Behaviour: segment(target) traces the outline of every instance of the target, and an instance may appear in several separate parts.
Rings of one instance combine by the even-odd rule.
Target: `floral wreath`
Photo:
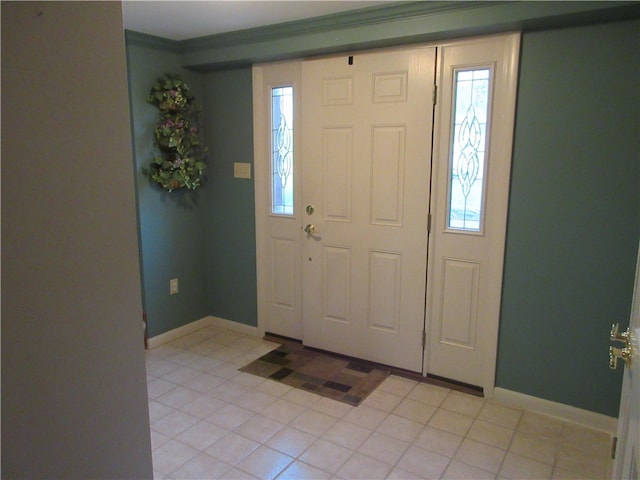
[[[203,174],[206,167],[204,156],[207,150],[201,145],[197,125],[197,117],[200,110],[187,84],[178,75],[164,74],[153,86],[147,99],[148,102],[156,106],[160,111],[160,119],[155,128],[154,133],[155,144],[161,152],[151,162],[149,168],[145,172],[150,178],[169,192],[181,188],[195,189],[201,186]]]

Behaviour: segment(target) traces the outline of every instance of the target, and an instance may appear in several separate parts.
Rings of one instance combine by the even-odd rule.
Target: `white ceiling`
[[[390,0],[353,0],[349,1],[335,0],[324,1],[308,0],[202,0],[198,1],[188,0],[123,0],[124,25],[126,29],[157,36],[172,40],[181,40],[297,20],[374,6],[388,3]]]

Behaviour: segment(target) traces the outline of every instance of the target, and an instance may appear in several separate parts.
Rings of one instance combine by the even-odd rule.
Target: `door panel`
[[[324,303],[322,311],[322,318],[335,322],[347,324],[351,322],[350,309],[350,297],[349,293],[351,282],[350,269],[351,263],[351,249],[342,247],[330,246],[328,245],[323,247],[323,253],[322,257],[323,265],[322,273],[323,289],[324,294],[322,296]],[[305,343],[309,343],[310,339],[305,335]]]
[[[384,332],[398,334],[400,321],[399,317],[401,293],[401,256],[397,253],[374,251],[370,253],[370,286],[368,294],[369,301],[369,328],[376,329]]]
[[[436,121],[433,170],[432,207],[433,222],[430,238],[429,254],[427,323],[430,327],[425,369],[428,373],[482,387],[490,397],[494,383],[508,199],[519,44],[519,34],[511,34],[444,45],[440,50],[438,85],[439,94]],[[475,72],[478,78],[490,80],[473,83]],[[463,103],[464,98],[470,98],[471,107]],[[459,80],[469,78],[469,86]],[[468,204],[475,206],[466,212]],[[475,92],[483,93],[474,98]]]
[[[404,185],[404,176],[405,156],[404,152],[406,128],[402,126],[377,126],[372,129],[372,155],[371,166],[372,170],[371,195],[371,223],[378,225],[392,225],[401,227],[401,223],[403,211]]]
[[[473,350],[476,348],[477,314],[479,263],[475,262],[449,258],[444,258],[443,263],[442,297],[441,301],[442,305],[441,313],[437,321],[439,325],[439,343]]]
[[[253,67],[254,129],[255,161],[254,160],[256,207],[256,243],[258,290],[258,322],[260,330],[298,339],[302,337],[302,279],[301,268],[302,254],[300,224],[303,215],[300,198],[301,183],[296,158],[287,170],[287,182],[293,182],[293,212],[289,214],[273,213],[272,179],[278,173],[272,166],[271,161],[275,143],[273,130],[280,126],[272,122],[272,89],[287,86],[293,86],[293,133],[291,145],[294,155],[300,143],[298,122],[300,79],[300,62],[288,62]]]
[[[271,240],[272,250],[270,258],[273,266],[271,283],[273,287],[273,306],[289,309],[295,309],[296,305],[296,288],[295,284],[296,276],[295,268],[299,261],[295,240],[272,237]]]
[[[326,212],[325,216],[328,220],[351,222],[351,209],[352,187],[351,176],[352,168],[353,134],[352,128],[340,128],[325,128],[322,133],[323,147],[322,145],[324,170],[323,174],[327,185],[323,193],[323,200]]]
[[[415,49],[357,54],[350,63],[347,56],[303,62],[302,79],[305,90],[302,105],[304,203],[314,206],[314,214],[306,216],[305,223],[313,224],[317,231],[303,239],[303,341],[307,345],[416,371],[422,371],[422,333],[424,326],[424,308],[432,117],[432,92],[434,80],[435,48]]]

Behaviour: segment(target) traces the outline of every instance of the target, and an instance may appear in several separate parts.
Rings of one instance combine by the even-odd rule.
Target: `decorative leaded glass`
[[[480,231],[483,205],[485,162],[485,150],[489,109],[490,69],[485,68],[476,70],[462,70],[456,72],[454,89],[453,133],[450,163],[450,188],[448,228],[470,231]]]
[[[294,166],[293,155],[294,151],[293,138],[293,87],[287,86],[271,89],[271,121],[272,143],[271,154],[272,214],[293,215],[294,211],[294,199],[293,178]]]

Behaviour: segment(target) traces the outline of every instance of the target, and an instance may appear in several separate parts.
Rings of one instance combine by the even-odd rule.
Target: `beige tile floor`
[[[238,371],[240,367],[278,346],[260,339],[220,329],[206,328],[146,352],[154,476],[158,479],[447,479],[601,479],[609,477],[611,440],[609,435],[528,411],[511,408],[494,402],[391,375],[357,408]]]

